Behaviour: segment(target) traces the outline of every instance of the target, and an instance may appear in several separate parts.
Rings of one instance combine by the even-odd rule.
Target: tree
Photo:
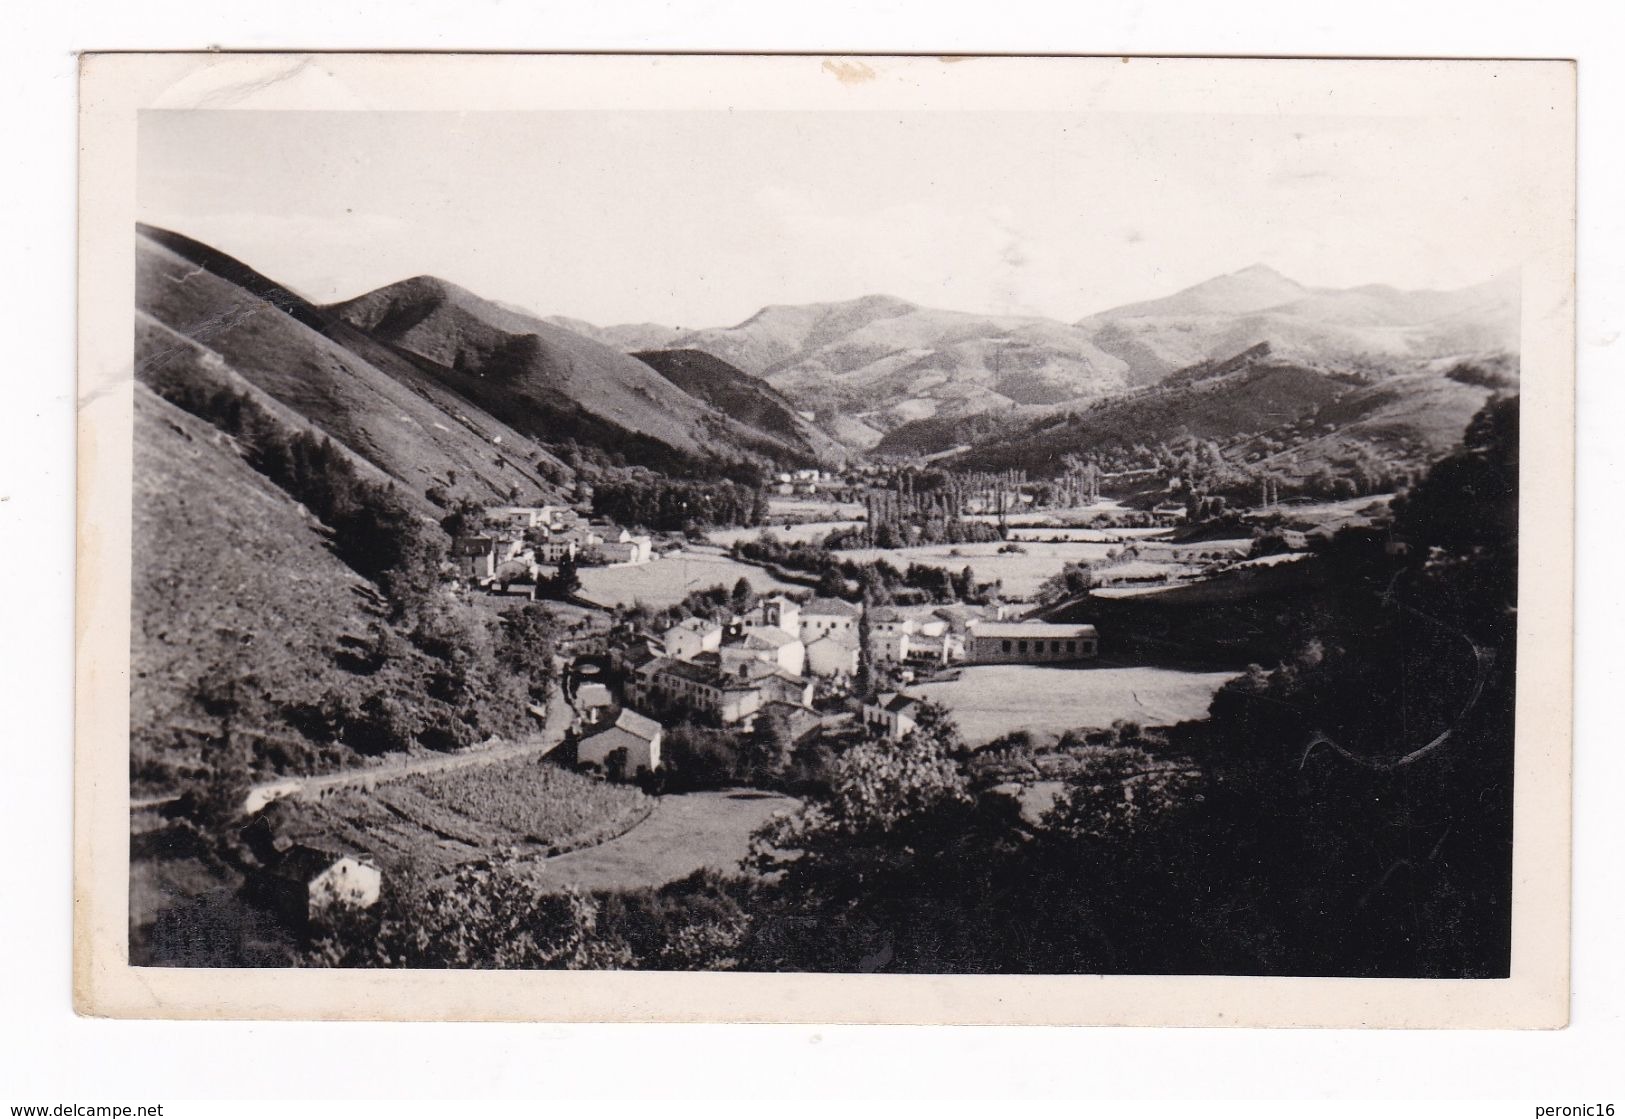
[[[418,888],[409,872],[391,877],[376,912],[334,912],[325,926],[319,926],[304,963],[313,966],[358,967],[521,969],[610,969],[630,966],[633,957],[622,939],[603,935],[598,927],[599,903],[572,888],[561,894],[547,892],[522,875],[503,867],[488,869],[464,868],[445,886]]]
[[[1093,568],[1087,563],[1066,562],[1059,573],[1046,579],[1039,587],[1037,597],[1041,603],[1049,604],[1075,598],[1088,593],[1094,583]]]
[[[871,607],[869,597],[865,595],[858,628],[859,646],[859,654],[857,666],[853,681],[854,691],[860,697],[868,697],[874,691],[874,676],[873,639],[871,621]]]
[[[497,655],[500,663],[523,682],[533,700],[544,702],[555,678],[555,667],[557,619],[550,609],[539,604],[530,603],[502,615],[502,636]]]
[[[900,742],[870,739],[858,743],[836,759],[828,772],[828,788],[794,813],[776,816],[754,834],[748,865],[774,882],[773,895],[778,910],[793,916],[795,923],[755,948],[763,958],[753,966],[815,970],[873,970],[864,960],[895,960],[899,950],[886,930],[908,929],[914,946],[930,943],[913,939],[928,921],[953,920],[955,914],[938,903],[945,890],[954,894],[972,881],[958,871],[966,868],[952,852],[973,832],[977,807],[965,775],[933,734],[911,734]],[[902,966],[920,966],[903,959]]]
[[[780,710],[771,708],[757,716],[741,758],[742,778],[757,783],[770,782],[782,777],[791,763],[794,747],[794,741],[788,719]]]
[[[730,598],[730,602],[733,612],[738,615],[743,615],[749,612],[756,604],[757,596],[748,578],[741,576],[733,587]]]
[[[240,817],[244,800],[253,780],[255,752],[250,736],[244,733],[245,726],[261,720],[264,715],[258,680],[251,673],[232,669],[200,677],[193,685],[193,699],[206,715],[218,720],[218,730],[206,740],[201,777],[188,785],[179,803],[179,813],[209,832],[220,832]]]
[[[566,554],[561,560],[554,575],[538,583],[538,592],[556,600],[566,600],[580,589],[581,585],[576,557]]]

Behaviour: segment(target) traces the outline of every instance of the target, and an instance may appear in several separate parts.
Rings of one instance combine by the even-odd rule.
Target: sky
[[[1019,112],[465,112],[143,111],[139,131],[138,211],[141,219],[205,241],[318,302],[348,298],[413,275],[434,274],[494,300],[598,323],[655,322],[687,328],[733,325],[768,304],[834,301],[877,292],[948,309],[1070,320],[1262,263],[1313,287],[1375,283],[1440,290],[1480,282],[1520,265],[1512,152],[1487,126],[1433,115],[1383,117]]]

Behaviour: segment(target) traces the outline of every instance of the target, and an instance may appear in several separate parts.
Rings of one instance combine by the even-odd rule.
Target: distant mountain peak
[[[1153,316],[1217,314],[1224,315],[1246,314],[1285,304],[1310,294],[1310,289],[1263,263],[1256,263],[1238,271],[1220,275],[1187,287],[1170,296],[1113,308],[1093,317],[1099,319],[1139,318]]]
[[[1229,274],[1236,277],[1248,277],[1267,278],[1281,280],[1296,284],[1297,282],[1286,276],[1278,270],[1265,263],[1258,262]]]
[[[871,293],[846,301],[847,306],[877,311],[890,310],[900,314],[918,310],[918,305],[899,297],[881,293]]]

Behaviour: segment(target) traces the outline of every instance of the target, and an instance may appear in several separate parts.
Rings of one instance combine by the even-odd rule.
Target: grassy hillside
[[[275,736],[264,740],[266,768],[285,746],[302,753],[314,748],[289,726],[282,709],[319,701],[347,648],[364,644],[380,611],[376,590],[333,555],[324,527],[245,462],[235,441],[137,384],[135,392],[131,686],[132,769],[138,793],[173,793],[180,775],[204,766],[219,722],[214,709],[225,689],[235,688],[250,731]]]
[[[1297,365],[1263,362],[1224,375],[1139,392],[1103,401],[1085,411],[1051,415],[1016,433],[997,433],[953,461],[955,466],[977,469],[1023,468],[1039,473],[1056,471],[1064,454],[1163,442],[1171,443],[1188,438],[1222,441],[1300,420],[1352,391],[1349,382]]]
[[[1455,446],[1467,421],[1490,396],[1491,386],[1430,366],[1383,376],[1367,363],[1359,373],[1336,372],[1281,360],[1266,346],[1258,346],[1221,361],[1204,362],[1175,374],[1156,386],[1100,402],[1083,411],[1055,412],[1035,421],[1004,415],[976,425],[914,425],[892,433],[880,448],[904,453],[952,438],[973,440],[972,449],[952,459],[951,466],[978,469],[1022,468],[1043,476],[1060,470],[1063,456],[1118,452],[1135,447],[1175,446],[1191,439],[1217,445],[1225,460],[1279,476],[1289,484],[1317,476],[1357,476],[1379,467],[1398,473],[1417,471]]]
[[[132,603],[132,780],[138,796],[192,793],[194,802],[240,797],[248,782],[281,774],[310,774],[357,764],[363,756],[420,748],[451,750],[494,735],[512,737],[530,729],[527,706],[539,692],[531,657],[474,607],[437,587],[437,573],[446,542],[439,528],[400,503],[400,488],[274,400],[234,386],[231,374],[182,345],[170,347],[161,369],[147,363],[136,389]],[[161,341],[174,337],[148,320],[142,334]]]
[[[779,449],[779,453],[807,463],[838,464],[847,458],[842,446],[801,415],[789,400],[765,382],[697,349],[641,350],[632,354],[690,395],[708,403],[735,420],[764,434]]]
[[[568,439],[617,452],[645,465],[691,470],[717,460],[766,462],[756,433],[684,391],[636,359],[552,323],[481,298],[457,286],[432,277],[415,277],[329,308],[334,316],[400,354],[411,356],[443,386],[535,439],[556,444]]]
[[[539,445],[433,383],[401,359],[326,317],[320,310],[233,259],[176,234],[143,226],[137,237],[137,307],[176,334],[209,351],[246,380],[394,478],[419,498],[432,486],[484,500],[507,498],[516,486],[522,498],[555,496],[557,487],[536,468],[545,463],[553,479],[568,477],[568,470]],[[368,356],[389,367],[381,370]]]
[[[321,425],[282,403],[225,362],[218,353],[181,334],[144,312],[136,312],[136,378],[165,398],[174,399],[178,392],[189,391],[231,393],[247,398],[289,431],[305,431],[327,436]],[[380,484],[388,484],[396,479],[367,459],[339,445],[348,462],[363,477]],[[401,496],[420,512],[432,514],[434,506],[420,495],[402,488]]]

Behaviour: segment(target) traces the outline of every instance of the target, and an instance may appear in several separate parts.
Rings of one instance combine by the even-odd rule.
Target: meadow
[[[1022,542],[1022,552],[1000,552],[1001,544],[997,541],[976,544],[940,545],[887,549],[856,549],[839,552],[842,558],[866,563],[882,559],[901,570],[913,563],[938,567],[957,572],[967,565],[972,567],[979,583],[1002,580],[1005,597],[1031,600],[1045,580],[1059,573],[1066,562],[1098,563],[1120,547],[1114,544],[1074,542]]]
[[[526,865],[526,873],[541,886],[561,889],[570,886],[585,890],[627,889],[662,886],[706,867],[731,873],[748,852],[750,835],[774,814],[794,810],[800,802],[788,796],[749,789],[732,789],[663,796],[647,819],[631,830],[607,842]]]
[[[833,532],[862,526],[862,520],[822,520],[782,525],[769,525],[712,530],[707,534],[710,541],[721,547],[731,547],[736,541],[753,540],[769,534],[782,541],[820,543]]]
[[[806,592],[808,588],[780,581],[760,567],[741,563],[716,550],[690,547],[645,565],[617,567],[584,567],[579,569],[582,598],[605,607],[630,606],[637,602],[658,609],[680,603],[689,593],[719,585],[731,588],[742,577],[759,593]]]
[[[967,742],[976,747],[1016,729],[1028,730],[1037,737],[1058,737],[1067,730],[1105,728],[1121,718],[1148,726],[1167,725],[1205,717],[1214,693],[1237,674],[1230,672],[1197,672],[1140,666],[1060,666],[988,665],[961,668],[954,679],[915,685],[908,692],[948,706]]]

